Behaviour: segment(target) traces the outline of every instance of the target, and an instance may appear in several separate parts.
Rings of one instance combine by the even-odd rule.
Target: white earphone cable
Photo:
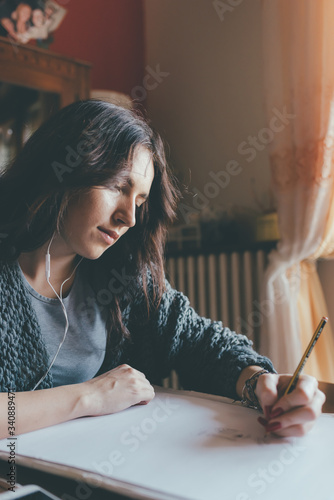
[[[69,326],[68,315],[64,304],[62,295],[63,291],[63,285],[72,278],[73,275],[79,265],[83,259],[82,256],[69,277],[61,284],[60,291],[60,296],[56,291],[50,281],[51,269],[50,248],[55,235],[54,233],[49,243],[46,255],[46,278],[49,285],[57,297],[61,304],[66,321],[65,326],[64,334],[56,353],[53,358],[46,372],[43,376],[37,383],[32,390],[34,391],[42,382],[46,377],[50,371],[64,342],[66,338],[67,333]]]

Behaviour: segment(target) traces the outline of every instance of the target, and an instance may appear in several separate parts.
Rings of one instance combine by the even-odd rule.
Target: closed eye
[[[147,200],[145,200],[141,203],[136,205],[136,206],[138,209],[142,207],[145,203]]]
[[[113,192],[116,193],[114,192],[118,193],[121,193],[123,190],[122,186],[116,185],[108,185],[110,186],[106,186],[108,190]]]
[[[128,181],[127,184],[119,185],[113,185],[109,187],[110,190],[115,192],[126,194],[128,190],[128,186],[132,187],[131,186],[131,182]],[[141,194],[137,196],[139,197],[138,198],[143,201],[136,203],[136,208],[140,209],[139,208],[144,205],[145,201],[146,203],[148,199],[148,195],[144,194]]]

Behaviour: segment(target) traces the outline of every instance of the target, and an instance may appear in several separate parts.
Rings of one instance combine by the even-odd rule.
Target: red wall
[[[68,11],[60,27],[53,33],[54,41],[50,46],[51,51],[93,63],[92,71],[91,88],[96,89],[107,89],[119,91],[130,94],[133,87],[142,83],[144,72],[144,18],[142,0],[58,0],[59,4],[64,6]]]

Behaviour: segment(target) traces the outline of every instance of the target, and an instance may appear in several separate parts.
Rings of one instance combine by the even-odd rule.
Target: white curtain
[[[325,303],[317,309],[318,313],[309,315],[314,305],[309,294],[307,301],[301,301],[301,290],[306,290],[305,284],[311,277],[319,282],[315,267],[306,265],[322,244],[327,224],[333,191],[334,155],[334,2],[329,0],[262,0],[262,8],[265,98],[268,126],[275,132],[269,147],[273,190],[276,197],[281,239],[277,249],[271,253],[262,300],[267,302],[270,306],[262,324],[260,351],[270,357],[280,372],[292,372],[296,367],[307,342],[311,337],[315,326],[326,309]],[[334,348],[332,335],[323,335],[318,349],[318,363],[312,374],[321,379],[334,382]],[[281,113],[283,126],[279,131],[273,117]],[[305,324],[299,319],[304,312],[311,320]]]

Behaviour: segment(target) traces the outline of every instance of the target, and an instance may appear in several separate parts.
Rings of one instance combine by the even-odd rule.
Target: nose
[[[126,197],[118,207],[115,216],[117,222],[129,228],[134,226],[136,223],[136,203],[134,198]]]

